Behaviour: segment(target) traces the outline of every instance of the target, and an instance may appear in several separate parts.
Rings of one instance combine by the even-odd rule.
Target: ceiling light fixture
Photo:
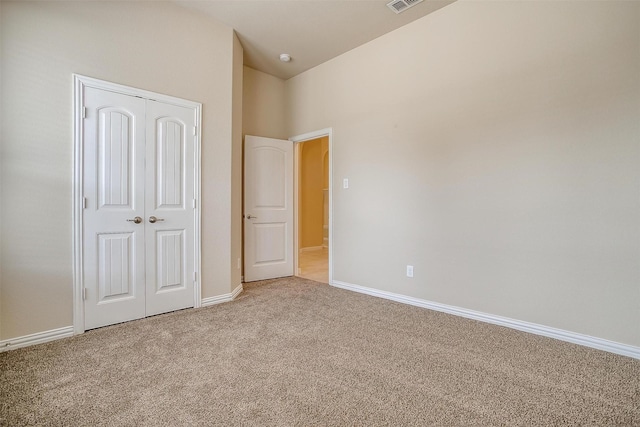
[[[290,62],[291,60],[291,56],[289,54],[283,53],[284,54],[280,54],[280,61],[285,62]]]

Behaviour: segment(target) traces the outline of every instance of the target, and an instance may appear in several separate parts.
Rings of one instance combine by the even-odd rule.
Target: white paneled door
[[[195,145],[195,114],[194,109],[90,87],[84,88],[83,156],[83,184],[82,239],[85,329],[89,329],[161,313],[194,306],[195,254]]]
[[[246,282],[293,275],[293,143],[289,141],[247,135],[245,139],[244,170],[244,239],[245,243],[244,254],[244,278]]]
[[[195,115],[193,109],[148,100],[146,111],[146,132],[147,136],[146,153],[145,203],[146,227],[146,316],[194,306],[193,286],[195,269],[194,262],[194,212],[195,206],[194,188],[195,142]]]

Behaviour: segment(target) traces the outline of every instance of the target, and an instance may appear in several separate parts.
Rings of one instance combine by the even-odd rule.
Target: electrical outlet
[[[412,278],[414,277],[414,267],[411,265],[407,265],[406,270],[406,276]]]

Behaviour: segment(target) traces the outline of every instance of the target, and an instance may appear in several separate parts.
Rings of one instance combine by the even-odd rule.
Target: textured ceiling
[[[450,4],[454,0],[426,0],[397,15],[386,6],[389,0],[208,0],[204,1],[188,0],[176,0],[179,4],[206,14],[220,22],[234,28],[244,48],[244,62],[247,66],[284,79],[292,77],[352,49]],[[278,58],[281,53],[291,54],[292,62],[282,63]]]

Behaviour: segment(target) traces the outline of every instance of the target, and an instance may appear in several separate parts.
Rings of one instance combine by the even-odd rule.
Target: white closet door
[[[83,212],[83,265],[85,293],[85,329],[145,317],[145,226],[143,218],[145,214],[144,191],[145,169],[145,100],[139,98],[86,87],[84,94],[86,113],[83,130],[84,152],[83,182],[86,207]]]
[[[196,270],[194,260],[194,220],[195,198],[194,194],[195,138],[195,114],[193,109],[147,100],[146,125],[147,140],[146,155],[147,160],[146,179],[146,254],[147,294],[146,314],[151,315],[194,306],[194,274]]]
[[[86,206],[83,210],[82,264],[83,268],[85,330],[194,306],[194,293],[196,265],[196,160],[196,110],[99,89],[86,87],[83,100],[86,114],[83,125],[83,194]]]

